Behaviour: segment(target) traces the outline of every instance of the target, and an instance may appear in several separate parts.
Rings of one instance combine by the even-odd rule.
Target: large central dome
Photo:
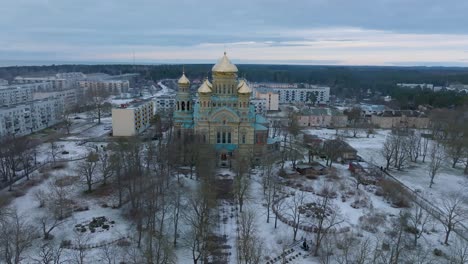
[[[218,62],[213,66],[212,71],[213,72],[217,72],[234,73],[238,72],[238,71],[237,67],[233,64],[231,62],[226,55],[226,52],[224,52],[224,56],[218,60]]]

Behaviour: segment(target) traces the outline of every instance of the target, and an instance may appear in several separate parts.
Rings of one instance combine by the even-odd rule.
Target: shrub
[[[62,240],[60,246],[61,247],[67,247],[71,246],[71,240]]]
[[[379,184],[382,189],[383,196],[389,200],[394,206],[399,208],[404,207],[406,207],[405,208],[410,206],[410,202],[408,198],[409,194],[405,188],[398,183],[392,180],[387,179],[383,179],[383,180],[379,182]]]
[[[442,250],[438,249],[439,248],[435,248],[433,251],[433,254],[436,256],[443,256],[444,255]]]
[[[378,226],[381,226],[385,221],[385,215],[380,213],[372,213],[372,212],[367,215],[361,216],[359,219],[359,225],[360,223],[362,229],[371,233],[376,233],[378,230]]]

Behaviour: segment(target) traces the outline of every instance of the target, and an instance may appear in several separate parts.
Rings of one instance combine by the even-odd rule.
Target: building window
[[[242,144],[245,144],[246,142],[246,138],[245,134],[242,134]]]
[[[221,135],[220,134],[222,133],[218,132],[217,133],[217,143],[221,143]]]
[[[228,142],[230,145],[231,141],[231,132],[228,132]]]

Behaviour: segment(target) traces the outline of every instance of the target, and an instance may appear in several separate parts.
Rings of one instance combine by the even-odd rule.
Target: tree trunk
[[[445,240],[444,242],[447,246],[448,244],[448,242],[449,236],[451,232],[452,231],[450,227],[449,227],[446,233]]]

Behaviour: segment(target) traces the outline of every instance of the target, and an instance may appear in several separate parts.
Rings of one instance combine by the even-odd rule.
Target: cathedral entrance
[[[229,152],[222,150],[219,154],[219,163],[218,161],[219,167],[227,168],[230,168],[231,166],[231,156]]]

